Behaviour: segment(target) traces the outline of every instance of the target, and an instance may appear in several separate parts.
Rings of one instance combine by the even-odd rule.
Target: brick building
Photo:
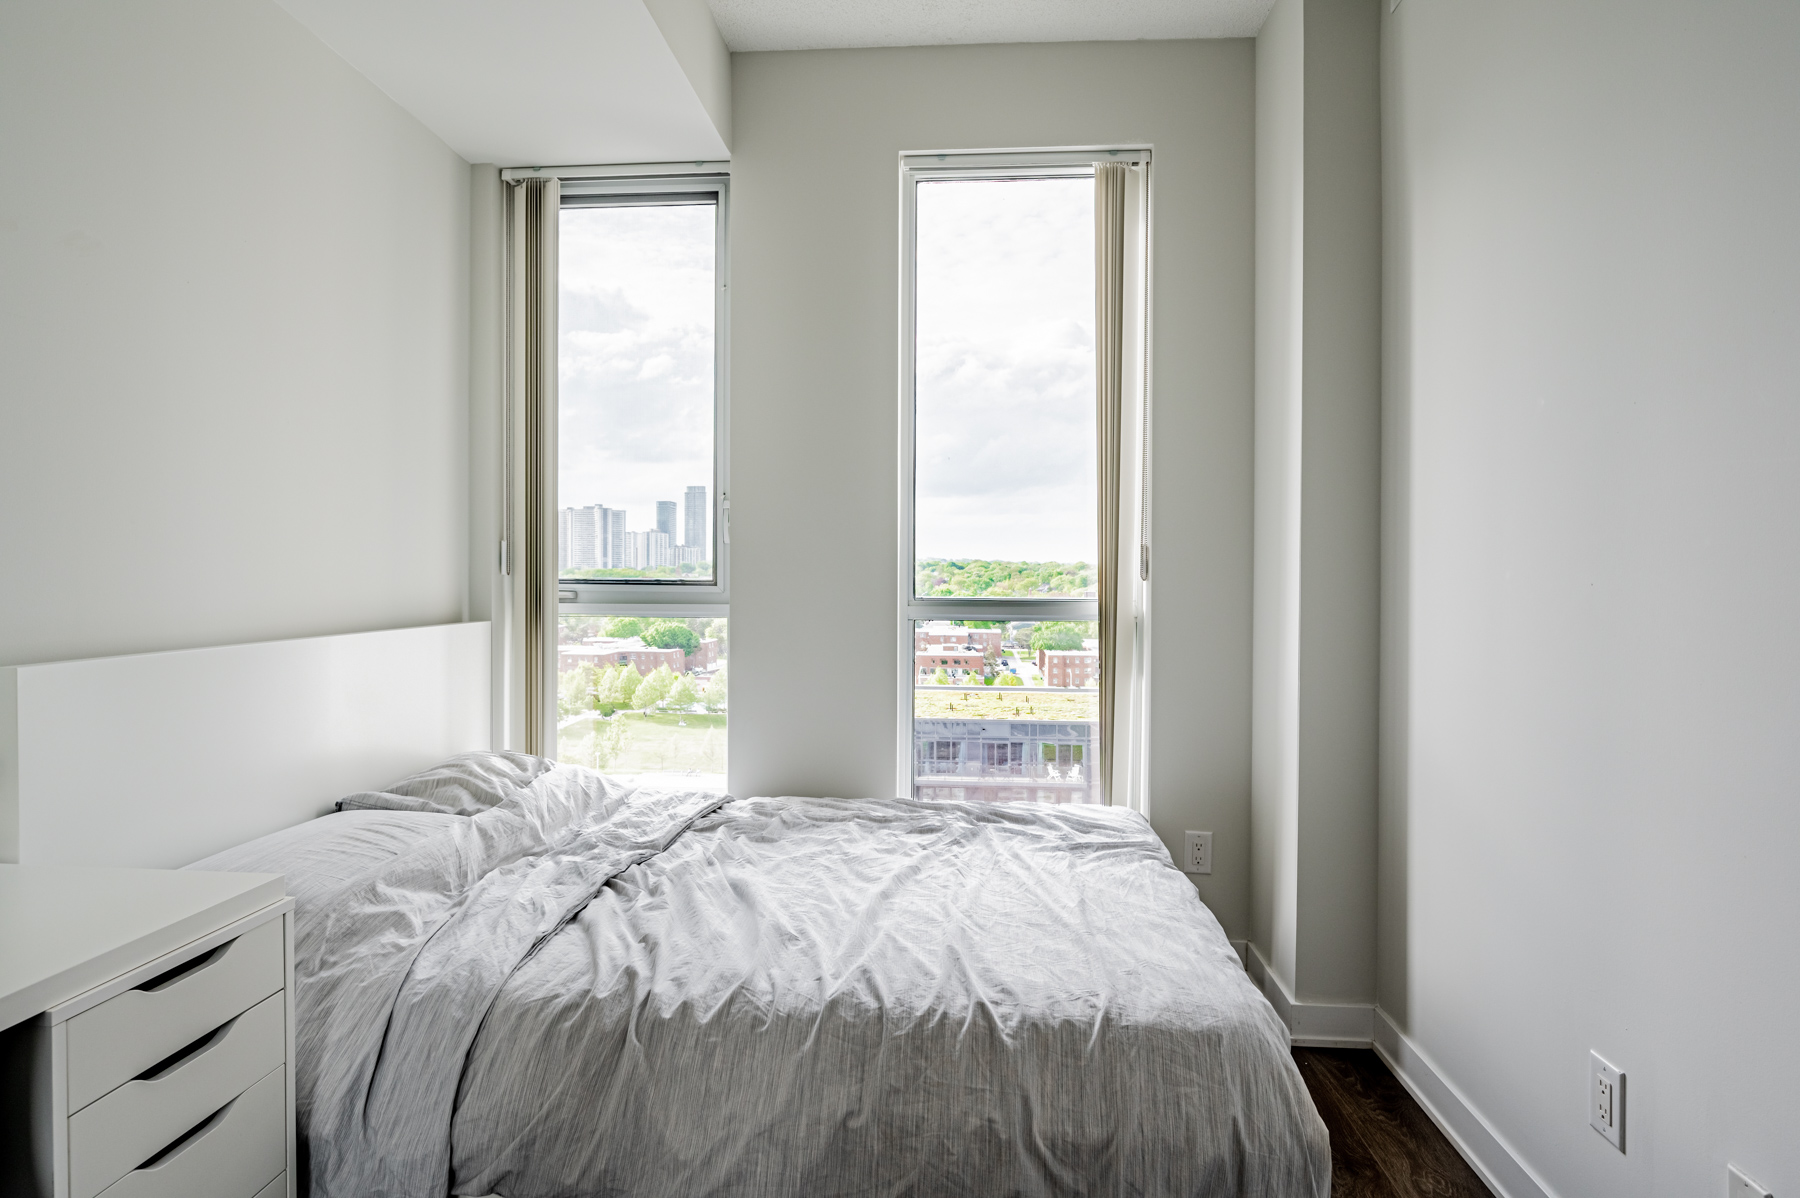
[[[970,646],[982,652],[1000,653],[1004,631],[1000,629],[982,629],[961,627],[946,621],[923,621],[915,625],[915,647],[920,652],[943,647]]]
[[[927,680],[939,669],[943,669],[954,678],[960,673],[980,675],[984,667],[984,655],[979,649],[967,646],[920,649],[915,654],[916,669],[920,680]]]
[[[1099,667],[1099,656],[1097,648],[1085,648],[1076,650],[1038,650],[1037,663],[1045,685],[1055,687],[1094,687],[1098,685]]]
[[[715,638],[702,640],[694,654],[686,654],[679,647],[657,648],[645,645],[639,637],[624,638],[595,638],[578,645],[559,645],[559,672],[565,672],[583,663],[604,670],[623,664],[633,665],[641,675],[647,675],[663,664],[676,673],[711,670],[717,661],[718,642]]]

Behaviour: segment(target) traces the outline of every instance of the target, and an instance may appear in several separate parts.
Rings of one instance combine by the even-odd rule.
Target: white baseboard
[[[1400,1030],[1386,1012],[1376,1008],[1373,1013],[1374,1050],[1498,1198],[1556,1198],[1555,1192],[1530,1170],[1497,1132],[1440,1073],[1420,1049]]]
[[[1370,1004],[1327,1004],[1303,1002],[1296,999],[1279,976],[1268,964],[1254,944],[1248,944],[1246,966],[1252,978],[1261,988],[1289,1032],[1291,1043],[1298,1046],[1368,1048],[1373,1046],[1375,1008]]]

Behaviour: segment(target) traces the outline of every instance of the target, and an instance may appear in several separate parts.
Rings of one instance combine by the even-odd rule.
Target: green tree
[[[1023,680],[1019,675],[1012,673],[1008,673],[1000,676],[999,681],[999,685],[1014,686],[1023,686]]]
[[[1090,622],[1052,622],[1041,623],[1032,631],[1029,646],[1034,653],[1040,650],[1073,650],[1081,648],[1082,639],[1096,637],[1095,625]]]
[[[632,705],[635,709],[648,710],[662,704],[669,694],[675,682],[676,676],[666,665],[662,665],[643,679],[637,688]]]
[[[608,712],[632,707],[641,679],[637,669],[633,665],[625,664],[608,671],[600,687],[601,708]]]
[[[708,709],[715,712],[727,709],[727,668],[722,666],[708,682],[704,690],[703,701]]]
[[[703,639],[715,639],[718,643],[718,652],[721,657],[726,656],[728,635],[728,621],[722,618],[707,621],[702,633]]]
[[[597,771],[604,771],[616,758],[623,744],[626,729],[624,721],[615,719],[594,720],[588,734],[577,751],[579,763]]]
[[[631,637],[640,635],[646,621],[638,617],[612,617],[605,621],[603,635],[610,637]]]
[[[660,619],[647,623],[638,634],[647,646],[664,649],[679,647],[684,654],[692,654],[699,648],[700,638],[684,621],[670,619]]]
[[[944,668],[940,667],[936,671],[932,678],[933,683],[939,685],[949,685],[951,680],[947,672]]]
[[[559,685],[559,716],[565,719],[578,713],[596,708],[595,695],[599,674],[591,664],[583,663],[560,676]]]
[[[672,710],[684,710],[693,706],[699,699],[699,689],[691,675],[684,673],[677,677],[664,702]]]

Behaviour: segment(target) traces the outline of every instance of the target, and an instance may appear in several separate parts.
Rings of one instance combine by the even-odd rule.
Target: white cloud
[[[1090,178],[1049,180],[933,182],[919,185],[916,373],[918,498],[914,517],[919,555],[1023,560],[1093,561],[1096,542],[1093,322],[1093,184]]]

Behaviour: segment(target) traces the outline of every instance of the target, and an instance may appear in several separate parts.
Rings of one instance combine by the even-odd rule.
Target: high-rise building
[[[656,501],[656,531],[667,536],[671,544],[675,543],[677,538],[676,519],[676,503],[672,501]]]
[[[595,505],[587,507],[561,509],[559,513],[558,541],[559,547],[559,569],[576,570],[597,568],[603,564],[602,533],[608,509]]]
[[[629,568],[625,509],[597,508],[600,515],[597,527],[597,549],[598,565],[602,568],[614,569]]]
[[[682,546],[702,548],[707,547],[707,488],[703,486],[689,486],[686,490],[684,501]]]
[[[675,547],[669,534],[659,530],[653,530],[642,533],[643,543],[643,569],[653,569],[675,565]]]

